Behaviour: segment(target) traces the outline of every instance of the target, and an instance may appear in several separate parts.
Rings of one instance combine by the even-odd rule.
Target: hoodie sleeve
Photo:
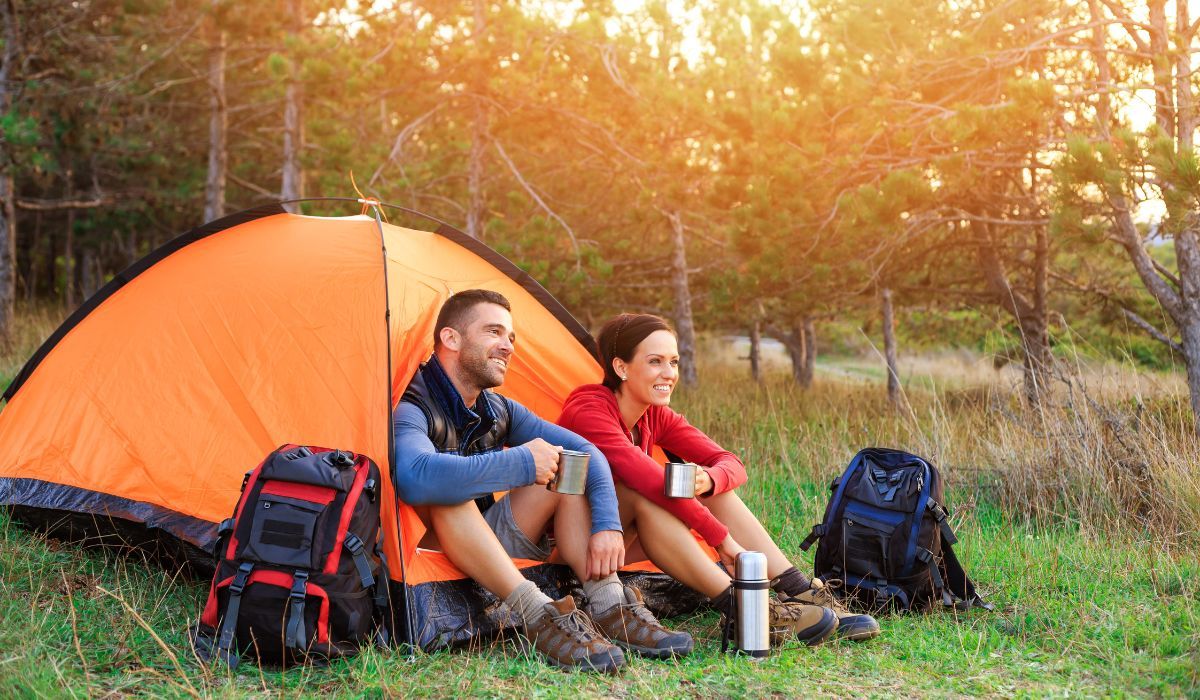
[[[661,412],[662,420],[654,434],[657,444],[664,449],[686,460],[705,467],[712,479],[714,485],[712,495],[723,493],[738,488],[746,482],[747,476],[744,465],[738,457],[724,449],[701,431],[693,426],[679,413],[666,409]]]
[[[664,468],[632,443],[619,419],[607,407],[592,401],[569,401],[558,423],[592,443],[607,457],[613,477],[669,512],[700,534],[708,544],[715,547],[727,537],[728,529],[697,499],[671,499],[663,494]]]
[[[461,503],[495,492],[509,490],[533,483],[535,476],[534,459],[529,449],[520,447],[472,456],[439,453],[429,439],[427,419],[420,408],[408,402],[401,402],[393,414],[393,429],[395,449],[395,465],[394,484],[400,498],[410,505],[437,504],[447,505]]]
[[[607,530],[622,532],[614,485],[609,465],[603,454],[593,445],[572,431],[541,419],[519,403],[506,398],[512,420],[509,436],[510,443],[519,445],[539,437],[551,444],[570,450],[586,452],[590,455],[586,487],[586,496],[589,502],[592,523],[591,528],[592,534]]]

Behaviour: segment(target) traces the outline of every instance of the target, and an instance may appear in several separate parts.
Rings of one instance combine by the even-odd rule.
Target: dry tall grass
[[[27,360],[66,317],[67,313],[61,306],[44,304],[36,305],[17,305],[12,334],[7,347],[0,347],[0,387],[6,386],[8,381],[16,375]]]
[[[1008,373],[980,372],[977,361],[964,361],[965,375],[952,376],[953,361],[944,357],[939,360],[909,360],[908,368],[929,367],[926,375],[910,372],[903,408],[889,405],[881,379],[848,381],[835,361],[807,392],[796,386],[785,372],[770,372],[760,385],[751,381],[746,365],[711,362],[701,372],[705,390],[692,397],[681,391],[676,404],[691,420],[745,458],[748,464],[774,465],[794,475],[796,483],[828,483],[858,449],[869,446],[893,446],[926,456],[942,469],[960,507],[982,500],[993,502],[1011,514],[1038,523],[1070,524],[1095,535],[1147,533],[1168,544],[1200,541],[1200,443],[1190,429],[1190,414],[1181,381],[1173,375],[1154,375],[1118,367],[1060,366],[1046,402],[1036,410],[1023,406],[1019,384]]]

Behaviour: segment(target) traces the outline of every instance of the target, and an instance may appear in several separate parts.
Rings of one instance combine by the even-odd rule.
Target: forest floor
[[[679,395],[676,407],[745,459],[752,476],[743,496],[802,569],[811,569],[812,554],[799,551],[799,542],[822,513],[829,483],[859,447],[880,444],[906,448],[932,458],[947,474],[960,560],[996,610],[884,617],[880,638],[864,643],[832,643],[811,649],[788,644],[760,663],[720,654],[717,617],[711,610],[669,622],[694,634],[698,649],[688,658],[667,662],[636,659],[612,678],[560,672],[522,654],[512,642],[499,641],[474,649],[408,656],[372,650],[325,668],[304,667],[282,672],[244,664],[235,672],[202,668],[190,652],[186,632],[203,603],[207,582],[178,576],[140,559],[88,551],[28,532],[0,516],[0,697],[200,696],[205,697],[357,697],[400,696],[616,697],[847,696],[853,697],[1090,696],[1200,697],[1200,490],[1195,472],[1197,445],[1178,432],[1176,411],[1185,402],[1176,376],[1127,373],[1109,389],[1081,382],[1063,395],[1075,396],[1091,385],[1091,399],[1033,413],[1020,409],[1011,375],[989,369],[955,373],[948,357],[911,358],[906,408],[896,411],[881,395],[882,374],[862,359],[822,359],[815,387],[801,392],[777,369],[760,385],[749,381],[742,366],[706,367],[701,388]],[[1149,493],[1104,492],[1104,433],[1120,434],[1130,400],[1140,406],[1132,451],[1153,477]],[[1140,516],[1136,498],[1151,499],[1164,514]],[[1076,423],[1089,409],[1099,416],[1095,422]],[[1056,472],[1039,471],[1052,454]]]

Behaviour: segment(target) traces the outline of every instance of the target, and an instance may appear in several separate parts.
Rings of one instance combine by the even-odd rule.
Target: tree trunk
[[[804,361],[800,384],[805,388],[811,387],[815,374],[815,359],[817,354],[815,326],[814,320],[807,316],[803,320],[803,327]]]
[[[281,191],[281,196],[284,201],[302,198],[303,189],[300,159],[300,152],[303,146],[302,109],[302,87],[300,83],[298,58],[293,54],[289,60],[289,71],[285,87],[283,159]],[[290,0],[288,10],[291,21],[289,46],[296,47],[295,35],[299,33],[302,23],[303,0]],[[300,210],[298,203],[284,206],[287,210],[294,213]]]
[[[89,247],[85,247],[82,253],[80,269],[81,282],[80,286],[81,294],[81,298],[85,300],[91,297],[94,293],[96,289],[96,256],[94,251]]]
[[[892,289],[884,287],[881,292],[883,333],[887,379],[887,395],[890,402],[898,405],[900,401],[900,385],[897,368],[897,344],[895,334],[895,328]]]
[[[750,327],[749,344],[749,357],[751,376],[755,382],[761,382],[761,321],[755,320]]]
[[[6,346],[11,337],[14,311],[15,289],[15,253],[16,249],[15,184],[13,177],[6,173],[0,176],[0,197],[3,201],[0,210],[0,346]]]
[[[698,382],[698,371],[696,365],[696,336],[691,304],[691,297],[688,276],[684,232],[684,227],[678,213],[673,212],[669,215],[673,237],[672,285],[674,294],[674,319],[679,344],[681,381],[684,386],[695,386]]]
[[[64,302],[68,310],[72,310],[79,304],[76,296],[74,236],[75,212],[72,208],[67,213],[63,259],[64,271],[64,285],[63,294]],[[68,179],[72,176],[69,170],[67,174]],[[68,185],[68,198],[70,195],[70,189]]]
[[[40,282],[40,275],[42,260],[42,212],[35,212],[34,220],[33,235],[28,245],[29,249],[28,264],[24,277],[25,283],[25,303],[32,303],[38,293],[38,286]]]
[[[488,110],[482,94],[483,90],[483,75],[473,75],[472,86],[473,97],[471,127],[471,140],[468,167],[468,203],[466,233],[473,238],[481,239],[483,234],[484,200],[483,186],[484,166],[484,153],[487,144],[488,120]],[[474,26],[472,38],[478,60],[477,65],[482,66],[482,58],[484,51],[484,34],[486,30],[486,13],[485,0],[474,0]]]
[[[1190,403],[1193,414],[1193,429],[1200,434],[1200,389],[1200,316],[1192,318],[1191,323],[1181,326],[1181,340],[1182,352],[1185,364]]]
[[[483,230],[483,220],[484,198],[483,189],[484,151],[486,146],[487,118],[487,109],[478,98],[473,107],[471,134],[471,142],[468,167],[468,204],[466,233],[473,238],[481,239]]]
[[[1155,99],[1155,113],[1157,125],[1168,138],[1173,138],[1175,134],[1173,108],[1172,63],[1168,55],[1168,31],[1166,25],[1165,0],[1149,0],[1148,8],[1150,47]]]
[[[1036,247],[1033,265],[1034,287],[1033,300],[1009,283],[1007,270],[997,254],[998,245],[994,239],[990,224],[974,218],[971,223],[978,258],[986,284],[995,302],[1016,320],[1020,329],[1023,359],[1025,394],[1030,406],[1038,406],[1043,396],[1052,360],[1049,341],[1047,303],[1047,285],[1049,252],[1048,240],[1044,225],[1036,229]]]
[[[1175,54],[1176,104],[1176,130],[1180,153],[1191,153],[1193,148],[1193,138],[1195,127],[1194,102],[1191,87],[1194,72],[1191,67],[1193,52],[1190,47],[1193,31],[1190,18],[1189,2],[1176,1],[1176,34],[1181,45],[1176,47]]]
[[[16,288],[16,187],[14,178],[6,163],[12,162],[9,154],[0,154],[0,166],[3,170],[0,174],[0,345],[7,346],[11,338]],[[13,0],[0,0],[0,6],[4,27],[4,48],[0,66],[0,114],[8,115],[12,110],[13,100],[12,92],[19,37],[18,15]]]
[[[789,356],[791,364],[793,380],[799,385],[804,386],[804,369],[806,365],[806,353],[807,347],[803,325],[797,325],[796,327],[786,330],[776,330],[772,333],[784,346]]]
[[[208,168],[205,192],[204,222],[211,221],[223,216],[225,211],[227,155],[227,110],[225,80],[226,43],[227,33],[219,28],[214,28],[214,36],[210,47],[209,72],[210,106]]]

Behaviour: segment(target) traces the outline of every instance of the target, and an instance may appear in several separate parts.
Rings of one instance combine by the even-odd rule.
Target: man
[[[508,604],[523,619],[525,637],[552,665],[613,673],[625,664],[621,647],[661,659],[691,652],[693,642],[689,634],[665,630],[643,605],[638,591],[622,586],[615,572],[623,564],[624,546],[614,486],[607,461],[596,448],[573,433],[541,419],[516,402],[488,390],[503,383],[515,344],[510,304],[501,294],[485,290],[468,290],[452,295],[442,307],[435,325],[435,351],[416,373],[394,414],[397,490],[404,501],[414,507],[430,531],[420,546],[440,550],[467,575]],[[589,602],[587,610],[579,610],[570,596],[554,602],[521,574],[510,558],[548,560],[546,531],[551,522],[560,555],[580,579]],[[544,488],[556,473],[562,448],[590,453],[586,496],[562,495]],[[492,492],[508,490],[508,495],[496,502]]]

